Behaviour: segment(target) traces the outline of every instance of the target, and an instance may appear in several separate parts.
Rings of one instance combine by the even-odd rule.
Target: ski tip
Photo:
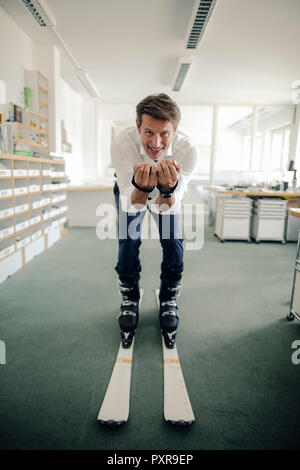
[[[113,420],[105,420],[99,419],[97,420],[98,424],[99,424],[107,426],[119,426],[127,422],[126,421],[126,420],[117,421]]]
[[[169,423],[173,425],[180,426],[188,426],[192,425],[195,421],[195,419],[191,420],[165,420]]]

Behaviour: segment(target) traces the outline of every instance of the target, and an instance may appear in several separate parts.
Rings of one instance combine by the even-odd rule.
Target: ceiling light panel
[[[186,78],[192,64],[192,57],[186,57],[188,58],[183,58],[179,60],[179,64],[178,67],[173,84],[172,91],[180,91]]]
[[[207,26],[209,20],[214,9],[217,0],[196,0],[194,9],[188,30],[187,38],[186,49],[196,49],[199,45],[202,37]]]
[[[34,18],[39,24],[42,27],[49,27],[54,26],[56,25],[56,21],[54,16],[52,13],[44,0],[22,0],[25,5]]]

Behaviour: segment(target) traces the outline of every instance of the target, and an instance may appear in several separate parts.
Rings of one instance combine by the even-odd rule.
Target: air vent
[[[188,31],[188,36],[187,40],[186,49],[196,49],[199,45],[201,39],[203,35],[214,8],[217,0],[196,0],[195,6]]]
[[[183,58],[179,60],[179,64],[178,67],[173,84],[172,91],[180,91],[186,78],[188,72],[192,64],[192,57],[186,57],[188,58]]]
[[[25,5],[29,11],[41,27],[52,27],[56,25],[56,21],[54,16],[52,13],[44,0],[22,0]]]

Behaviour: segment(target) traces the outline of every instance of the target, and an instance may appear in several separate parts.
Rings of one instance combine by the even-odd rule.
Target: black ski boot
[[[135,333],[138,324],[139,316],[139,301],[140,295],[139,290],[138,283],[133,284],[129,284],[120,282],[119,286],[120,288],[120,293],[123,299],[121,304],[119,317],[118,316],[121,333],[122,344],[124,348],[128,348],[131,346]]]
[[[176,301],[178,295],[179,295],[181,284],[178,282],[173,284],[169,283],[162,282],[161,284],[159,297],[160,303],[160,310],[159,314],[160,324],[161,329],[165,344],[167,348],[172,349],[174,348],[178,324],[179,323],[178,308]]]

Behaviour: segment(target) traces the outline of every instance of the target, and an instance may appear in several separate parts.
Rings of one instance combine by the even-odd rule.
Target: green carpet
[[[296,244],[229,242],[222,244],[213,236],[211,229],[206,227],[203,250],[186,252],[184,282],[180,299],[181,319],[177,342],[182,367],[196,419],[195,424],[188,428],[175,427],[163,421],[163,375],[161,341],[153,289],[158,286],[161,255],[159,241],[145,240],[141,248],[143,301],[138,332],[136,337],[132,375],[131,410],[128,423],[119,428],[108,428],[97,424],[96,419],[112,370],[120,341],[117,320],[120,297],[118,293],[114,268],[117,251],[116,240],[98,241],[94,229],[71,228],[68,236],[40,255],[0,286],[0,339],[6,342],[7,364],[0,367],[0,449],[156,449],[180,450],[211,449],[300,449],[298,433],[300,410],[300,365],[291,364],[292,342],[300,338],[300,322],[286,322],[291,292]]]

